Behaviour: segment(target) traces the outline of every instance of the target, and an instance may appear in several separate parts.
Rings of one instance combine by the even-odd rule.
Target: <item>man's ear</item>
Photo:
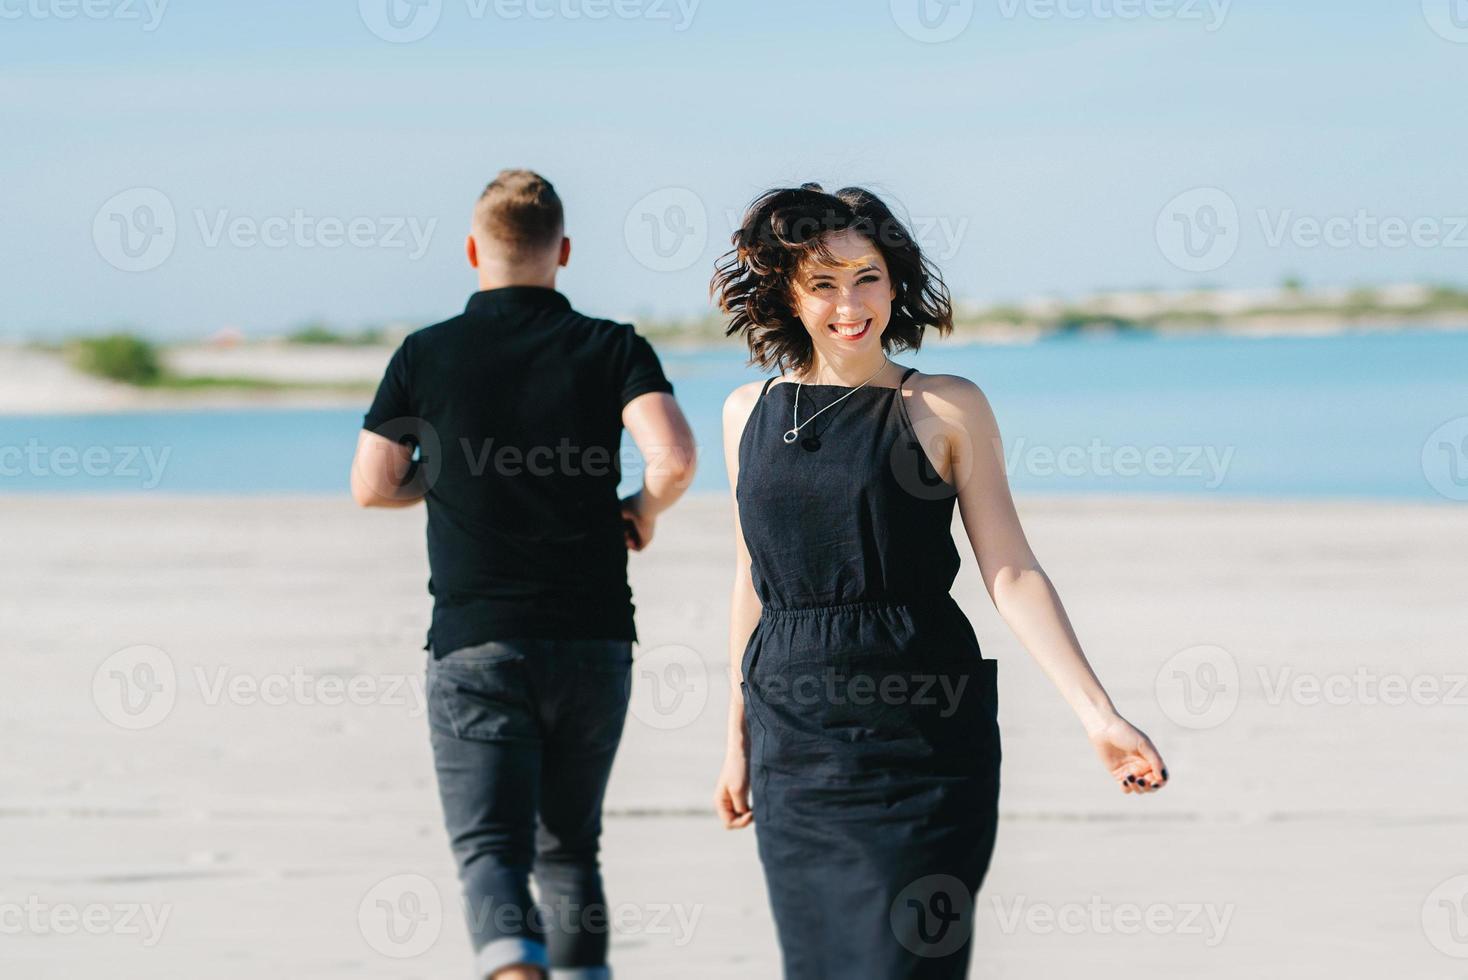
[[[471,233],[466,239],[466,255],[469,265],[473,268],[478,269],[479,265],[479,258],[476,240]]]
[[[571,238],[563,236],[560,247],[558,262],[558,267],[567,267],[571,253]]]

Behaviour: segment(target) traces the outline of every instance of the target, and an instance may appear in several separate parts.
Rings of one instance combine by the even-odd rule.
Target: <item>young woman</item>
[[[1075,710],[1108,772],[1124,793],[1152,794],[1168,781],[1162,760],[1146,736],[1119,716],[1083,654],[1056,592],[1026,541],[1009,492],[996,423],[981,389],[960,376],[922,374],[889,361],[888,352],[918,349],[926,330],[951,331],[951,305],[944,285],[902,223],[873,194],[852,187],[830,195],[810,184],[767,192],[751,206],[713,280],[713,290],[755,362],[781,375],[734,390],[724,407],[725,453],[736,505],[736,561],[730,653],[737,688],[730,707],[728,746],[714,801],[727,828],[754,824],[788,980],[890,980],[967,976],[972,905],[990,861],[996,827],[1000,755],[994,662],[983,658],[971,626],[949,593],[961,560],[950,531],[955,501],[995,608]]]

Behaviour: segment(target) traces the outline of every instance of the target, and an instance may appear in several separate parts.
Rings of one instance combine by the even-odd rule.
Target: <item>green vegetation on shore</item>
[[[157,346],[148,340],[129,333],[114,333],[101,336],[76,339],[63,348],[74,366],[90,375],[147,389],[187,391],[224,390],[260,392],[333,392],[352,394],[373,390],[370,384],[355,382],[292,382],[242,376],[181,375],[168,370]]]
[[[1277,332],[1330,330],[1334,327],[1380,329],[1426,324],[1468,330],[1468,288],[1412,284],[1363,288],[1308,288],[1295,278],[1286,278],[1274,289],[1228,290],[1205,288],[1180,293],[1145,289],[1104,293],[1071,300],[1040,298],[1026,302],[980,306],[960,304],[955,311],[956,337],[961,340],[1013,339],[1096,332],[1204,332],[1226,330]],[[298,381],[256,376],[181,374],[171,369],[163,347],[132,332],[115,332],[58,343],[32,343],[31,348],[64,354],[77,368],[91,375],[145,389],[187,392],[220,391],[360,395],[371,391],[376,381]],[[712,312],[693,317],[667,318],[635,315],[630,318],[644,335],[659,343],[709,346],[739,343],[725,335],[726,317]],[[407,331],[400,327],[342,331],[314,321],[283,337],[286,360],[292,345],[389,348]],[[223,350],[245,342],[237,330],[209,343]],[[211,360],[216,364],[229,364],[226,357]]]
[[[106,335],[73,341],[68,351],[74,365],[84,372],[106,379],[142,386],[157,386],[163,379],[165,373],[157,349],[151,342],[127,333],[114,333]]]
[[[387,332],[380,328],[369,328],[354,332],[339,332],[320,322],[312,322],[301,327],[286,336],[286,340],[291,343],[315,345],[364,346],[380,345],[388,342]]]
[[[1316,291],[1307,291],[1296,278],[1288,278],[1278,290],[1244,291],[1201,290],[1190,293],[1162,293],[1144,290],[1127,293],[1107,293],[1076,301],[960,308],[954,317],[957,332],[975,337],[995,327],[1026,328],[1042,333],[1067,333],[1093,329],[1125,331],[1226,329],[1265,322],[1280,325],[1332,319],[1348,325],[1371,321],[1396,321],[1406,324],[1431,320],[1459,320],[1468,326],[1468,290],[1442,286],[1416,286]]]

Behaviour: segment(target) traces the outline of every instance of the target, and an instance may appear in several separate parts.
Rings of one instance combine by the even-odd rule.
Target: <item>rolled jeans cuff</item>
[[[480,949],[475,957],[476,980],[482,980],[507,967],[515,965],[534,966],[546,971],[550,968],[545,944],[528,939],[517,937],[506,937],[493,940]]]

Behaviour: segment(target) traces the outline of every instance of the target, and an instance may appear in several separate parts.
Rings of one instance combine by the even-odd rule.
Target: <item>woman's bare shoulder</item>
[[[923,403],[935,411],[947,415],[955,412],[967,415],[974,413],[987,414],[989,410],[988,400],[980,387],[969,378],[951,374],[929,374],[918,371],[906,382],[906,386],[922,398]]]
[[[740,385],[732,390],[725,400],[723,407],[723,420],[726,430],[742,431],[744,426],[760,396],[765,384],[765,380],[757,380]]]
[[[742,411],[745,415],[758,399],[765,384],[765,380],[757,380],[740,385],[732,390],[725,400],[724,405],[724,411],[726,416],[732,412],[738,413]]]

